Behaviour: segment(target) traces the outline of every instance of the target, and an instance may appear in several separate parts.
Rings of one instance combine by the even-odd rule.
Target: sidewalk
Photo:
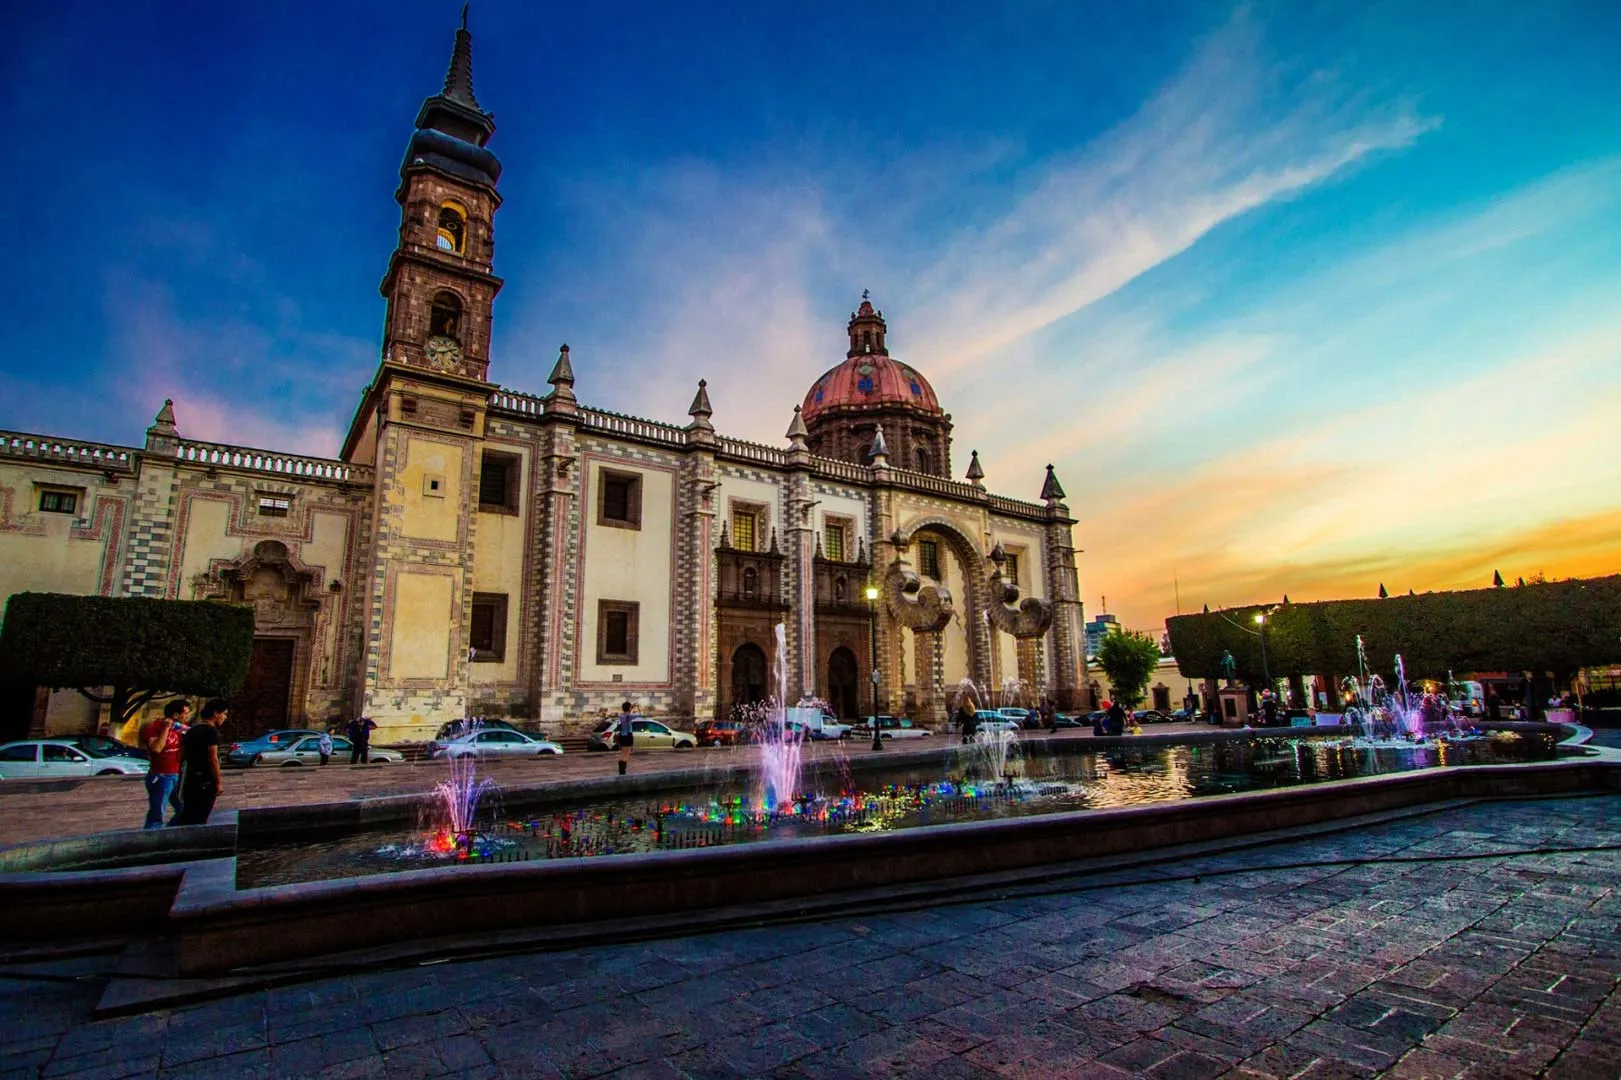
[[[1621,796],[1481,804],[1338,834],[1107,876],[1053,881],[948,906],[705,935],[348,974],[134,1018],[88,1023],[113,953],[46,962],[25,969],[50,981],[0,975],[0,1075],[8,1077],[571,1077],[820,1080],[824,1078],[1153,1078],[1535,1077],[1570,1080],[1615,1076],[1621,1055],[1621,894],[1621,851],[1548,851],[1621,845]]]

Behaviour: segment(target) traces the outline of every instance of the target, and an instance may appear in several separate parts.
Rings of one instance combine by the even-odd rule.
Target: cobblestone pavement
[[[1178,861],[1157,868],[1007,888],[1000,896],[913,911],[353,974],[128,1019],[88,1022],[103,979],[43,982],[0,977],[0,1077],[363,1077],[942,1078],[1463,1077],[1615,1078],[1621,1070],[1621,894],[1621,851],[1550,851],[1621,843],[1621,796],[1476,804],[1339,834]],[[109,957],[91,956],[25,969],[62,979],[107,968]]]
[[[0,845],[139,827],[146,813],[146,795],[141,778],[91,778],[83,781],[54,781],[47,790],[23,780],[0,784]],[[338,801],[357,797],[423,793],[445,778],[443,761],[425,761],[352,768],[336,757],[330,766],[226,769],[219,810]],[[479,770],[505,786],[615,775],[617,758],[613,753],[578,752],[540,759],[484,763]],[[758,748],[746,746],[689,751],[643,750],[634,753],[631,770],[638,774],[667,770],[750,765],[758,755]],[[809,760],[865,756],[873,752],[861,739],[809,744]],[[899,749],[929,749],[951,744],[952,737],[938,736],[917,743],[887,744]],[[1206,725],[1159,725],[1147,729],[1154,734],[1210,730]],[[1041,735],[1066,739],[1091,739],[1090,729]]]

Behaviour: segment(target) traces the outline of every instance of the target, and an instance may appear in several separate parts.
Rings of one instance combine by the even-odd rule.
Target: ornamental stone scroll
[[[951,592],[943,585],[931,583],[925,584],[902,554],[903,549],[898,532],[894,539],[897,555],[885,572],[883,591],[886,609],[901,625],[918,633],[940,631],[952,621],[955,611]]]
[[[1007,557],[999,542],[990,553],[992,568],[989,577],[989,603],[987,609],[988,619],[997,629],[1018,639],[1030,639],[1040,637],[1051,627],[1055,609],[1049,601],[1034,597],[1019,600],[1020,590],[1016,584],[1004,577],[1003,570]]]

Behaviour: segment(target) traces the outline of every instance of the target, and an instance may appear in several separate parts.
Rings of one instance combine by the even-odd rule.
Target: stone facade
[[[490,311],[502,281],[493,274],[499,164],[485,146],[495,127],[471,95],[471,40],[462,29],[444,92],[425,102],[401,171],[399,240],[381,284],[387,302],[380,362],[336,461],[193,441],[166,403],[139,449],[20,434],[0,434],[0,589],[226,599],[255,606],[255,669],[238,714],[250,729],[371,715],[386,740],[429,738],[444,721],[469,714],[538,719],[556,732],[584,728],[628,698],[644,711],[685,719],[724,715],[758,695],[822,699],[844,716],[870,713],[875,691],[880,709],[938,722],[961,686],[986,705],[1049,698],[1063,708],[1078,704],[1088,682],[1080,647],[1082,617],[1068,510],[1050,470],[1038,502],[989,494],[976,455],[963,482],[949,478],[951,424],[919,373],[888,356],[887,326],[867,301],[852,318],[846,362],[813,385],[803,417],[796,408],[784,448],[719,435],[701,382],[683,427],[582,406],[567,345],[540,397],[489,381]],[[35,693],[6,698],[33,728],[71,728],[95,721],[60,698]],[[845,399],[829,400],[829,376],[842,371]],[[855,446],[870,420],[874,438]]]

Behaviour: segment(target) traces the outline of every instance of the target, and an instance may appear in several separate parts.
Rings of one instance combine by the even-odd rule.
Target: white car
[[[0,745],[0,779],[46,779],[120,775],[145,775],[149,770],[149,763],[144,760],[120,756],[97,756],[76,747],[67,741],[51,740],[27,740]]]
[[[529,758],[563,754],[563,748],[557,743],[535,738],[517,731],[505,729],[474,730],[458,737],[433,744],[429,750],[429,756],[437,758]]]
[[[886,715],[877,717],[880,736],[882,740],[901,739],[913,739],[929,737],[932,733],[929,729],[914,727],[910,718],[902,717],[898,718]],[[854,739],[871,739],[873,732],[873,717],[868,716],[852,729],[850,737]]]
[[[639,718],[633,720],[632,724],[635,748],[639,750],[649,748],[693,749],[697,744],[696,734],[673,729],[659,721]]]
[[[320,765],[319,736],[306,736],[279,749],[261,751],[255,758],[256,764],[288,766]],[[396,751],[377,748],[368,748],[367,758],[371,764],[396,764],[405,761],[404,755]],[[347,737],[333,736],[331,759],[345,762],[352,752],[353,744]]]

